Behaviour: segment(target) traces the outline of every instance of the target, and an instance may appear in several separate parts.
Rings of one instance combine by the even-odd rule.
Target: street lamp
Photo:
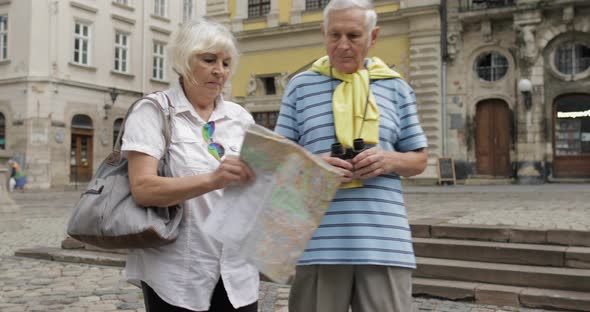
[[[111,99],[111,103],[105,103],[103,107],[104,111],[105,111],[105,115],[104,119],[108,119],[108,116],[110,111],[114,105],[118,96],[120,93],[117,89],[113,87],[114,88],[110,88],[110,90],[109,94]]]
[[[523,98],[524,106],[529,111],[532,106],[532,89],[533,89],[531,81],[527,79],[524,78],[519,80],[518,85],[518,91],[522,94]]]

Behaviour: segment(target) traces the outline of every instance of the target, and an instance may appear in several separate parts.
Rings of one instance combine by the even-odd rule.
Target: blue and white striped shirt
[[[415,259],[412,246],[411,233],[405,209],[400,179],[398,175],[392,173],[365,180],[363,187],[339,190],[299,261],[299,265],[316,264],[366,264],[385,265],[415,268]],[[307,71],[294,76],[286,89],[275,131],[299,144],[315,154],[330,152],[330,145],[336,142],[332,106],[332,92],[341,81],[311,71]],[[427,147],[427,141],[418,119],[415,94],[409,85],[401,79],[371,80],[370,87],[380,111],[379,146],[384,149],[405,152]]]

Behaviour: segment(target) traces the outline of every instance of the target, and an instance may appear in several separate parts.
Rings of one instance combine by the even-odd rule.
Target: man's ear
[[[380,27],[379,26],[375,26],[370,35],[371,35],[370,48],[372,48],[375,44],[378,37],[379,31],[380,31]]]

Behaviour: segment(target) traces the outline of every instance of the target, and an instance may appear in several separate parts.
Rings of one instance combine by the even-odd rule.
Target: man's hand
[[[384,150],[379,147],[373,147],[362,152],[351,160],[354,166],[354,178],[366,179],[378,176],[393,171],[393,166],[397,160],[393,157],[394,155],[389,151]]]
[[[347,184],[347,183],[351,182],[353,174],[352,169],[353,171],[353,165],[348,161],[335,157],[331,157],[329,153],[325,153],[319,155],[324,161],[333,166],[339,169],[343,176],[341,180],[341,185]]]

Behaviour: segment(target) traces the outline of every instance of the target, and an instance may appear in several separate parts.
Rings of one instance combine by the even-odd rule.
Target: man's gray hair
[[[231,56],[230,75],[234,72],[237,67],[239,55],[235,38],[231,32],[222,24],[204,19],[199,19],[186,22],[181,28],[175,39],[174,45],[171,48],[171,60],[173,69],[182,77],[194,83],[195,82],[192,71],[193,62],[195,54],[224,52]]]
[[[375,11],[371,0],[331,0],[324,9],[323,13],[324,21],[324,29],[326,32],[328,27],[329,21],[329,13],[333,11],[342,10],[353,8],[359,8],[365,10],[365,27],[369,35],[376,26],[377,20],[377,15]]]

